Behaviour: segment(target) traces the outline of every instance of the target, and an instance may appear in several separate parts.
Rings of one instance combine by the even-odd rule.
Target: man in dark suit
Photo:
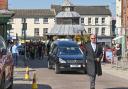
[[[90,42],[84,45],[85,47],[85,51],[84,52],[86,56],[87,60],[87,74],[89,75],[90,79],[90,89],[95,89],[95,83],[96,75],[100,76],[101,75],[102,75],[101,63],[102,53],[102,47],[98,44],[96,42],[96,35],[92,35],[94,34],[90,35]]]

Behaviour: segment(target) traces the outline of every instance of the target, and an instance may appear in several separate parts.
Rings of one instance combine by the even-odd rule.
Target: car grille
[[[83,63],[83,60],[68,60],[65,62],[70,63]]]

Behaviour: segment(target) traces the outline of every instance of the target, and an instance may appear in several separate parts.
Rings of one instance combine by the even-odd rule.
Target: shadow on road
[[[117,87],[115,88],[105,88],[108,89],[128,89],[128,87]]]
[[[79,75],[83,75],[81,74],[85,75],[86,74],[81,71],[62,71],[61,74],[66,74],[77,75],[75,74]]]
[[[47,68],[48,67],[47,63],[47,59],[45,58],[40,60],[39,59],[29,60],[28,65],[30,68]]]
[[[15,67],[20,68],[26,68],[26,66],[29,66],[29,68],[47,68],[48,67],[47,64],[47,57],[44,57],[44,59],[40,59],[40,61],[38,58],[32,59],[28,59],[24,60],[24,56],[22,55],[21,54],[18,58],[18,65]]]
[[[32,85],[30,84],[14,84],[14,85],[13,89],[32,89]],[[48,85],[40,84],[38,84],[38,89],[52,89],[52,87]]]

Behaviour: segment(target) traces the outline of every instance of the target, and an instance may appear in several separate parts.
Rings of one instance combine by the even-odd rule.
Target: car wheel
[[[83,71],[84,74],[87,74],[87,70],[86,67]]]
[[[48,59],[48,69],[52,69],[52,65],[50,61]]]
[[[0,89],[5,89],[5,76],[6,75],[2,76],[1,84],[0,85]]]
[[[60,69],[58,64],[55,64],[55,73],[58,74],[60,73]]]
[[[13,77],[10,82],[11,82],[11,85],[6,89],[13,89]]]

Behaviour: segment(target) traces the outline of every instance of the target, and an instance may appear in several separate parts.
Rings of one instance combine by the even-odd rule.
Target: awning
[[[78,25],[54,25],[54,26],[51,30],[51,32],[46,34],[47,35],[75,35],[82,31],[84,31],[84,26]]]
[[[124,36],[119,36],[117,37],[116,37],[113,39],[111,40],[117,40],[122,38]]]

